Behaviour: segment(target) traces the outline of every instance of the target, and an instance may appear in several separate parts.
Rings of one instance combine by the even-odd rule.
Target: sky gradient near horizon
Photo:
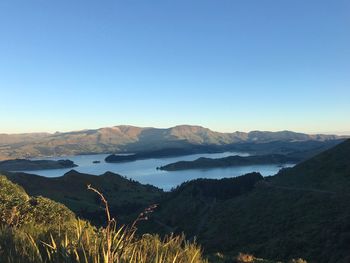
[[[288,130],[312,133],[333,133],[350,132],[350,1],[346,0],[247,0],[176,0],[121,1],[117,0],[94,1],[90,0],[29,0],[2,0],[0,6],[0,133],[13,133],[45,131],[52,132],[104,127],[122,124],[141,126],[166,127],[182,124],[201,125],[217,131]]]

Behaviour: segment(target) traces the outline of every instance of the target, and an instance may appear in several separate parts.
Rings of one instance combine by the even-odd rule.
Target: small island
[[[299,160],[297,158],[289,157],[285,155],[275,154],[268,155],[259,155],[243,157],[238,155],[215,159],[202,157],[192,161],[181,161],[164,165],[166,166],[156,167],[160,170],[173,171],[193,169],[200,169],[217,168],[237,166],[257,165],[272,164],[278,164],[297,163]]]
[[[72,161],[70,160],[35,160],[19,159],[15,159],[13,160],[9,160],[1,161],[0,164],[0,171],[25,171],[36,170],[57,169],[70,168],[78,166]]]

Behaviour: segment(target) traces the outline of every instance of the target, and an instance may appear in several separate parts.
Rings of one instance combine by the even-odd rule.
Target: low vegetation
[[[110,217],[107,204],[102,194],[99,195],[105,203],[105,209],[107,213],[107,223],[105,227],[95,228],[86,221],[76,219],[74,215],[69,209],[62,205],[45,198],[32,198],[25,193],[22,188],[10,182],[5,177],[0,176],[1,193],[0,198],[1,225],[0,230],[0,262],[24,262],[33,263],[70,262],[99,263],[130,262],[141,263],[176,262],[185,263],[190,262],[197,263],[206,262],[201,253],[201,249],[194,243],[189,243],[183,235],[176,236],[172,235],[162,238],[156,235],[147,234],[140,236],[136,236],[136,224],[141,220],[146,219],[152,208],[146,209],[130,227],[118,225],[116,221]]]
[[[157,203],[163,191],[151,185],[144,185],[116,174],[108,172],[98,176],[80,173],[73,170],[60,177],[54,178],[50,178],[24,173],[5,173],[8,179],[17,184],[21,185],[30,196],[43,196],[65,205],[79,217],[90,221],[95,225],[103,225],[105,218],[104,212],[100,208],[100,202],[99,198],[86,191],[86,185],[90,184],[101,190],[109,201],[110,210],[113,217],[118,217],[119,222],[126,223],[130,222],[146,207],[154,203]]]

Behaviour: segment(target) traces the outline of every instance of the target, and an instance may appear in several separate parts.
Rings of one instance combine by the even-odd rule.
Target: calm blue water
[[[174,162],[184,160],[194,160],[200,157],[220,158],[232,155],[248,156],[250,154],[237,152],[223,152],[225,153],[205,154],[198,154],[165,158],[149,159],[130,162],[118,163],[107,163],[103,161],[108,154],[88,155],[66,156],[61,157],[45,158],[53,160],[64,159],[69,159],[79,166],[74,169],[80,172],[89,174],[100,175],[108,171],[114,172],[145,184],[151,184],[163,189],[168,190],[186,181],[198,178],[212,178],[216,179],[228,177],[234,177],[255,171],[260,173],[264,176],[276,174],[281,167],[273,164],[269,165],[259,165],[235,167],[209,169],[201,170],[171,171],[172,172],[156,170],[156,167],[162,166]],[[42,170],[36,171],[25,171],[47,177],[57,177],[62,175],[71,170],[71,168],[67,169]],[[93,164],[92,161],[102,161],[98,164]],[[293,164],[287,164],[283,167],[288,167],[293,166]]]

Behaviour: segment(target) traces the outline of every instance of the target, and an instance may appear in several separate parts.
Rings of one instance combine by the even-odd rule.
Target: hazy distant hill
[[[194,145],[211,145],[218,146],[235,144],[240,143],[266,143],[276,141],[292,142],[301,141],[324,141],[342,138],[334,135],[311,135],[286,131],[276,132],[254,131],[247,133],[242,132],[226,133],[215,132],[199,126],[183,125],[165,129],[151,128],[143,128],[131,126],[118,126],[107,128],[50,134],[46,133],[11,134],[0,134],[0,159],[7,159],[64,155],[70,155],[94,153],[135,152],[168,148],[182,148],[191,147]]]

